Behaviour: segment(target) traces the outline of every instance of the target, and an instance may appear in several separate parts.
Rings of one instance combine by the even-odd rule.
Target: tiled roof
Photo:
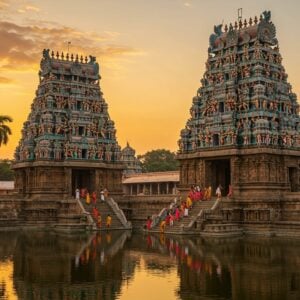
[[[168,172],[157,172],[145,173],[133,174],[128,177],[124,178],[122,182],[124,184],[141,183],[162,182],[179,182],[179,171],[172,171]]]
[[[0,181],[0,190],[9,190],[14,189],[14,181]]]

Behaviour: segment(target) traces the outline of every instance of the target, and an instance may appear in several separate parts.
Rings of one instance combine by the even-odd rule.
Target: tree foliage
[[[13,170],[11,170],[10,166],[11,164],[9,160],[3,160],[1,161],[0,162],[0,181],[10,181],[14,179],[14,174]]]
[[[141,161],[142,167],[143,172],[152,172],[167,171],[171,171],[178,170],[179,166],[178,162],[176,159],[176,154],[168,150],[164,149],[159,149],[150,151],[142,155],[139,155],[137,158]]]
[[[12,134],[10,127],[5,124],[5,123],[13,121],[11,117],[6,115],[0,115],[0,147],[3,144],[7,144],[8,140],[8,136]]]

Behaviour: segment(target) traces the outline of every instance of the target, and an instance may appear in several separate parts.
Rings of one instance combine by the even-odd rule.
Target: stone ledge
[[[201,158],[218,158],[221,156],[233,156],[257,154],[274,154],[279,155],[296,156],[300,156],[300,149],[296,150],[297,149],[282,149],[267,147],[258,147],[256,146],[245,148],[240,149],[235,146],[231,145],[230,146],[222,147],[221,149],[217,147],[212,147],[211,149],[207,149],[199,150],[194,152],[186,153],[177,153],[177,159],[182,160],[186,159]]]
[[[39,160],[40,161],[35,161],[29,162],[31,161],[23,162],[14,162],[12,165],[12,169],[24,168],[31,167],[47,167],[56,168],[71,167],[69,168],[76,167],[84,167],[88,168],[105,169],[124,169],[124,165],[121,163],[105,163],[100,161],[90,160],[81,161],[77,160],[60,161],[56,161],[46,160],[45,161]]]

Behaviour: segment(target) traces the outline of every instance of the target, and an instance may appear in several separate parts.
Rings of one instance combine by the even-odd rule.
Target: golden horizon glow
[[[145,1],[133,0],[121,1],[95,0],[84,3],[69,1],[0,0],[0,88],[1,114],[11,116],[15,121],[10,125],[14,134],[10,137],[8,145],[0,147],[0,159],[11,158],[19,140],[23,122],[27,119],[38,83],[39,64],[44,47],[66,52],[70,40],[70,52],[96,56],[100,66],[101,81],[100,85],[109,108],[109,113],[116,126],[118,143],[123,147],[129,142],[139,155],[153,149],[164,148],[176,151],[180,132],[188,119],[193,97],[200,86],[200,80],[204,73],[207,56],[208,40],[215,24],[232,22],[237,19],[237,8],[243,7],[243,17],[248,19],[267,10],[272,10],[272,20],[275,24],[284,66],[289,76],[288,81],[292,84],[294,92],[299,95],[300,89],[300,76],[297,76],[300,59],[298,52],[299,42],[297,38],[300,21],[298,15],[300,4],[297,0],[278,1],[264,0],[255,3],[244,0],[221,1],[217,0],[212,2],[196,0],[159,0]]]

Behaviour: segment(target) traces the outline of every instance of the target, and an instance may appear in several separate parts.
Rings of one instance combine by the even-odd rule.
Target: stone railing
[[[106,254],[112,257],[113,256],[121,249],[123,249],[125,243],[127,239],[131,236],[131,232],[127,230],[125,231],[123,231],[122,235],[107,249]]]
[[[221,199],[217,199],[213,205],[210,209],[201,209],[197,215],[193,217],[188,226],[184,227],[184,230],[187,230],[193,227],[196,221],[203,218],[204,214],[204,213],[208,212],[210,213],[215,211],[219,206],[221,202]]]
[[[167,215],[168,211],[168,209],[167,208],[163,208],[158,215],[154,215],[152,218],[151,229],[155,227],[160,224],[161,220],[165,219]]]
[[[106,201],[106,202],[109,206],[120,221],[126,230],[127,229],[132,229],[132,225],[130,221],[127,221],[126,217],[123,211],[114,200],[113,198],[108,198],[107,196]]]
[[[82,203],[79,199],[76,199],[76,201],[81,210],[82,214],[86,217],[89,225],[92,225],[92,229],[95,230],[97,227],[94,221],[94,220],[89,212],[86,211]]]
[[[167,217],[168,211],[171,207],[171,204],[173,208],[174,205],[175,207],[177,202],[179,198],[179,197],[174,197],[168,208],[163,208],[158,215],[154,215],[152,218],[151,229],[155,227],[163,220]]]

